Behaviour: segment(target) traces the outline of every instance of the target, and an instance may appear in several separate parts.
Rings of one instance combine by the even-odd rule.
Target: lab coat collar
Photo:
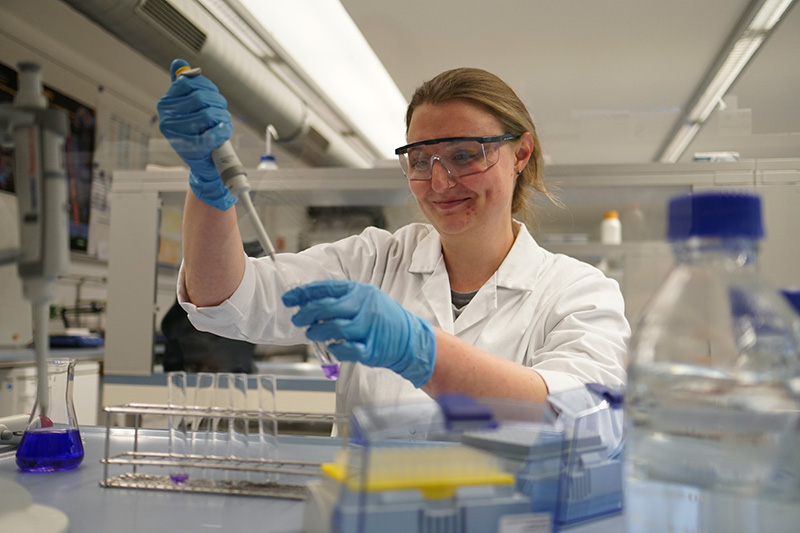
[[[425,225],[429,232],[417,245],[414,251],[409,269],[410,273],[425,274],[429,274],[433,273],[437,265],[443,258],[441,250],[441,241],[439,235],[431,225]]]
[[[531,290],[535,284],[535,278],[532,274],[542,262],[546,253],[536,242],[528,231],[526,226],[518,221],[513,221],[519,228],[519,232],[511,249],[496,273],[494,277],[498,286],[512,289]],[[426,225],[429,229],[429,233],[419,242],[414,252],[409,270],[411,273],[424,274],[432,274],[443,260],[440,237],[432,226]]]
[[[524,224],[514,221],[519,226],[519,231],[511,250],[498,269],[495,275],[497,286],[517,290],[533,290],[537,282],[537,273],[545,257],[546,251],[542,249],[528,231]]]
[[[427,278],[424,283],[423,293],[441,328],[448,332],[457,334],[467,328],[498,308],[498,288],[524,291],[533,289],[537,278],[536,273],[546,252],[538,246],[524,224],[519,224],[519,232],[511,249],[496,273],[487,281],[461,316],[454,323],[450,302],[449,283],[442,253],[439,235],[433,230],[419,242],[412,258],[410,269],[412,273],[421,274]]]
[[[441,248],[441,241],[439,236],[432,226],[426,225],[430,232],[419,241],[414,251],[409,269],[410,273],[419,274],[424,278],[422,292],[426,305],[435,318],[436,325],[449,333],[454,333],[454,326],[449,285],[449,280]]]

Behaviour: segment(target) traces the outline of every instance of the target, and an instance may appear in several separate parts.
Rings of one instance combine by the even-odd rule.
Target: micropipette
[[[61,375],[50,374],[49,367],[56,363],[49,360],[49,304],[55,296],[57,280],[69,271],[69,253],[67,176],[64,161],[65,140],[69,137],[69,118],[65,111],[49,107],[43,89],[40,65],[30,62],[20,62],[18,88],[11,107],[0,108],[0,129],[3,137],[12,132],[15,151],[20,247],[18,274],[22,280],[24,297],[31,302],[37,379],[36,401],[16,453],[16,464],[24,471],[51,472],[74,468],[82,461],[84,452],[74,412],[67,409],[71,388],[57,389],[66,393],[59,398],[51,389],[55,382],[65,383]]]
[[[247,179],[245,170],[228,139],[211,152],[212,160],[225,186],[229,193],[240,200],[255,229],[259,243],[275,265],[277,276],[282,285],[287,286],[285,273],[278,262],[276,251],[268,234],[253,204],[250,194],[251,187]],[[323,372],[328,379],[334,380],[338,378],[339,372],[339,365],[336,359],[327,349],[323,343],[311,341],[312,351],[322,366]],[[183,76],[193,77],[201,74],[201,69],[182,66],[176,72],[176,77]]]

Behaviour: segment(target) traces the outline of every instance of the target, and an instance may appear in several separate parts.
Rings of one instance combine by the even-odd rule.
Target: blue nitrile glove
[[[306,334],[309,339],[322,342],[335,341],[328,346],[329,351],[341,361],[360,362],[368,366],[389,368],[419,387],[428,382],[433,371],[435,360],[436,340],[433,328],[429,322],[413,315],[375,286],[343,280],[325,280],[310,283],[290,290],[283,297],[284,304],[290,307],[299,306],[299,310],[291,320],[298,327],[308,327]]]
[[[188,61],[177,59],[172,62],[170,70],[172,83],[157,105],[160,130],[175,151],[191,169],[189,183],[196,196],[204,202],[221,210],[229,209],[237,200],[224,186],[211,158],[211,151],[230,138],[233,130],[230,114],[227,110],[227,102],[212,82],[202,75],[176,77],[176,72],[180,67],[188,66]]]

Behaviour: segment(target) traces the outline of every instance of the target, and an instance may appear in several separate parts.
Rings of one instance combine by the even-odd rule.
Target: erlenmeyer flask
[[[54,472],[68,470],[76,467],[82,462],[84,451],[73,403],[73,388],[75,360],[69,359],[50,359],[48,363],[48,405],[43,405],[37,391],[37,399],[16,454],[16,463],[21,470],[29,472]]]

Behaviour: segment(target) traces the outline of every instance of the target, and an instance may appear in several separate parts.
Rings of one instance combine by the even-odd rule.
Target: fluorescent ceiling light
[[[762,6],[749,25],[748,28],[755,31],[770,31],[783,15],[794,0],[767,0]]]
[[[693,123],[701,123],[705,122],[760,46],[764,39],[763,34],[753,37],[745,37],[736,42],[733,48],[701,96],[688,115],[689,121]]]
[[[405,143],[404,119],[407,101],[339,0],[238,0],[260,24],[280,45],[315,84],[324,91],[331,103],[335,105],[361,138],[374,148],[380,158],[394,158],[394,148]]]
[[[796,0],[765,0],[757,9],[751,19],[741,27],[738,34],[727,48],[728,52],[711,79],[697,91],[690,109],[682,123],[673,131],[673,137],[662,151],[659,162],[676,162],[680,157],[703,125],[736,80],[777,23]]]

